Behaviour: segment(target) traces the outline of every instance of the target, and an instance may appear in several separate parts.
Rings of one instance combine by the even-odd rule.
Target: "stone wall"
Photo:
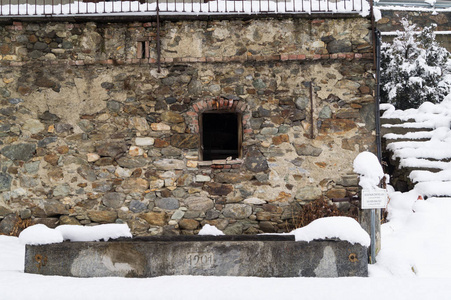
[[[207,222],[230,234],[286,231],[300,205],[321,197],[338,198],[357,193],[357,177],[352,171],[352,161],[358,153],[365,150],[374,151],[374,81],[370,23],[368,19],[357,17],[338,19],[311,19],[301,18],[163,22],[161,30],[161,72],[156,71],[156,23],[14,23],[0,27],[1,78],[0,83],[0,220],[0,232],[10,234],[16,216],[53,227],[59,224],[87,224],[127,222],[135,235],[194,234]],[[239,159],[204,162],[199,159],[199,113],[219,109],[242,113],[242,155]]]
[[[416,24],[419,29],[420,30],[435,23],[437,26],[436,31],[451,31],[451,13],[438,10],[436,11],[406,11],[386,10],[382,10],[382,18],[377,23],[377,28],[382,32],[394,32],[398,30],[403,30],[403,27],[400,22],[404,18],[408,19],[412,24]],[[437,41],[444,47],[451,51],[451,41],[450,34],[438,34],[436,37]],[[383,41],[391,41],[394,37],[389,35],[383,37]]]

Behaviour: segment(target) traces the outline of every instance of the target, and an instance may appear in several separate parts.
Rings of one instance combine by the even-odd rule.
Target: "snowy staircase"
[[[411,110],[403,116],[404,111],[396,111],[392,110],[383,114],[381,118],[381,127],[382,145],[385,152],[384,159],[392,169],[388,171],[392,174],[392,183],[398,191],[406,191],[413,188],[424,197],[451,197],[451,136],[450,123],[443,120],[443,114],[448,112],[438,110],[422,112],[421,110]]]

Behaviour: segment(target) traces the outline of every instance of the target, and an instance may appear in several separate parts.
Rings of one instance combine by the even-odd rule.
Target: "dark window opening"
[[[149,58],[149,42],[147,41],[138,41],[137,44],[137,58]]]
[[[208,160],[225,159],[230,158],[235,159],[241,157],[241,115],[237,113],[220,113],[213,112],[209,113],[203,113],[201,116],[202,142],[201,151],[203,160]]]

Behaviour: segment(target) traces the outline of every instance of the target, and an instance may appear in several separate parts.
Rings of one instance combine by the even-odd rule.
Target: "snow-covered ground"
[[[451,250],[451,199],[430,198],[426,200],[417,200],[418,196],[414,191],[404,194],[392,191],[390,195],[389,212],[390,221],[382,226],[382,249],[377,257],[378,262],[370,267],[370,278],[276,278],[176,276],[141,279],[117,278],[74,278],[24,274],[24,246],[17,237],[0,236],[0,299],[108,299],[181,299],[186,300],[211,298],[216,300],[225,299],[362,299],[370,300],[391,299],[423,300],[428,299],[451,299],[451,261],[449,257]]]

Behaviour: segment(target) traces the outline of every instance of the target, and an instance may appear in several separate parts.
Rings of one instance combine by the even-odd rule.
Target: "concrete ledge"
[[[26,245],[25,272],[37,274],[82,277],[105,277],[109,276],[128,277],[152,277],[170,275],[235,276],[282,277],[318,277],[367,276],[368,272],[367,248],[361,245],[338,240],[321,240],[309,242],[298,242],[291,240],[293,236],[272,236],[265,235],[252,237],[232,236],[208,237],[168,237],[132,239],[103,242],[67,242],[43,245]]]

